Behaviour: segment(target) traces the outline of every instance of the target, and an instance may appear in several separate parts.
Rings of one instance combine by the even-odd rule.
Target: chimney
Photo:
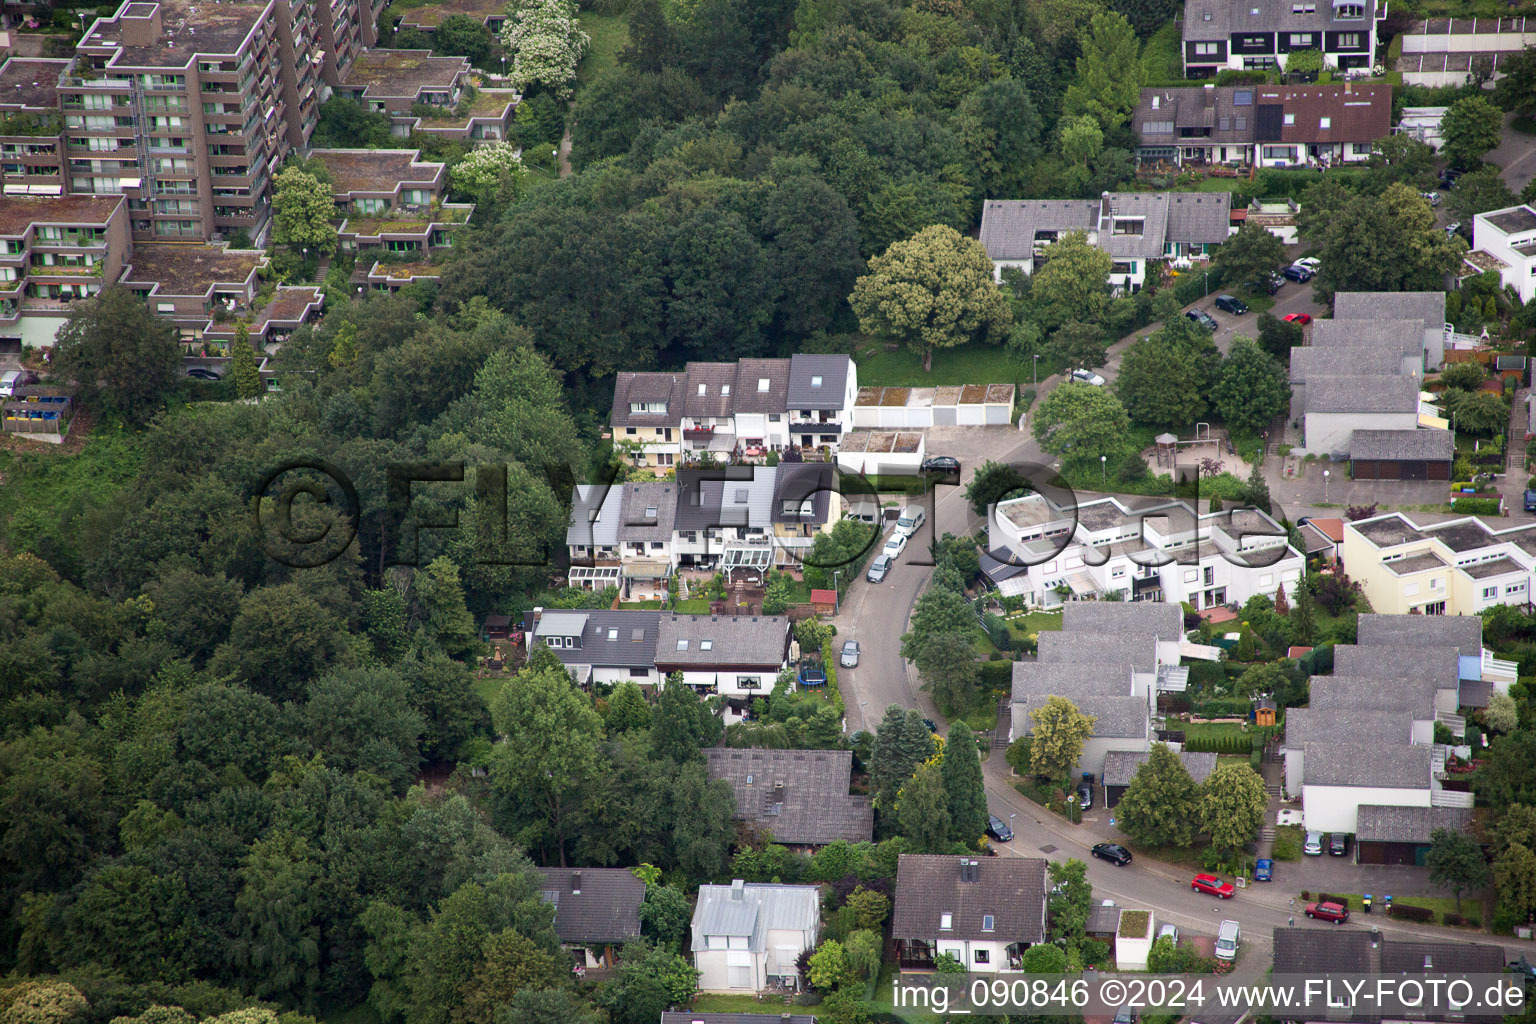
[[[731,885],[731,900],[739,902],[744,900],[744,880],[740,879],[733,879]]]
[[[1372,948],[1378,948],[1380,939],[1379,929],[1377,926],[1373,925],[1371,929],[1371,942]]]
[[[571,893],[574,895],[579,895],[581,891],[581,872],[578,870],[572,873],[571,886]]]
[[[784,802],[785,792],[786,787],[784,781],[776,781],[774,786],[773,797],[773,802],[780,803]]]
[[[150,46],[158,42],[163,32],[161,9],[159,3],[138,2],[127,5],[118,21],[122,32],[123,44],[131,46]]]

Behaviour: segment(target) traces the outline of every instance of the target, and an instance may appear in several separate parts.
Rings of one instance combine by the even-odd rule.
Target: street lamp
[[[833,573],[834,581],[835,615],[840,613],[840,596],[839,583],[841,570],[835,570]]]
[[[1327,501],[1327,491],[1330,474],[1329,470],[1325,469],[1323,472],[1324,480],[1324,500]]]
[[[1101,483],[1107,482],[1107,456],[1101,454],[1100,458],[1101,462]]]

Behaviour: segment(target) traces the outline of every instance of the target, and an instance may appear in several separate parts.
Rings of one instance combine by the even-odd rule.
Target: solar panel
[[[1252,90],[1236,90],[1233,95],[1233,106],[1250,106],[1253,102],[1253,94]]]

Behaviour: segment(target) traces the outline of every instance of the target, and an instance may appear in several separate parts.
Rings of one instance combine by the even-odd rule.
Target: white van
[[[1231,961],[1235,959],[1238,950],[1240,938],[1240,930],[1239,923],[1234,920],[1224,920],[1220,926],[1215,947],[1215,955],[1218,960]]]
[[[9,371],[0,376],[0,398],[13,396],[21,377],[21,371]]]
[[[921,505],[907,505],[902,511],[896,522],[895,535],[910,539],[926,522],[926,511]]]

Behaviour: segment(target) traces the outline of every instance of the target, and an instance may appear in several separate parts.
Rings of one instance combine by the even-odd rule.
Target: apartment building
[[[980,239],[993,263],[995,278],[1001,283],[1004,268],[1012,267],[1030,275],[1050,258],[1050,245],[1072,231],[1085,234],[1089,243],[1108,253],[1114,261],[1107,283],[1117,292],[1134,293],[1145,285],[1151,265],[1166,260],[1207,256],[1233,232],[1229,193],[1106,193],[1098,200],[988,200],[984,205]]]
[[[68,60],[9,57],[0,68],[0,191],[7,195],[58,196],[65,192],[63,122],[58,93],[59,78],[69,64]]]
[[[1503,604],[1529,605],[1536,572],[1536,527],[1524,526],[1497,529],[1475,516],[1421,526],[1404,513],[1389,513],[1356,522],[1346,522],[1339,553],[1352,579],[1359,583],[1375,611],[1432,615],[1476,615],[1484,609]]]
[[[159,243],[146,243],[134,246],[120,283],[145,299],[154,312],[171,321],[183,342],[199,341],[218,309],[221,317],[247,313],[256,298],[258,271],[268,263],[265,253],[259,250],[235,250],[220,246]]]
[[[339,78],[335,87],[337,94],[354,98],[368,111],[390,115],[393,135],[407,138],[417,117],[415,110],[420,105],[450,110],[458,105],[468,84],[469,62],[465,57],[433,56],[430,50],[365,49],[357,55],[349,68]]]
[[[1038,492],[995,504],[989,515],[989,556],[983,567],[1004,594],[1023,595],[1032,606],[1051,607],[1115,595],[1130,602],[1186,602],[1198,609],[1242,604],[1255,595],[1273,596],[1282,585],[1292,594],[1303,569],[1304,556],[1289,546],[1284,528],[1258,509],[1237,509],[1201,514],[1184,501],[1156,501],[1134,506],[1114,495],[1067,507]]]
[[[1184,11],[1182,45],[1186,78],[1212,78],[1221,70],[1284,68],[1290,53],[1307,49],[1321,50],[1325,66],[1340,69],[1371,68],[1377,40],[1377,22],[1386,15],[1387,3],[1370,0],[1189,0]]]
[[[340,221],[338,229],[340,247],[348,250],[423,254],[450,246],[454,229],[468,222],[475,206],[441,202],[447,187],[446,164],[419,160],[419,150],[378,150],[316,149],[310,154],[323,163],[331,175],[333,196]]]
[[[129,245],[127,201],[121,196],[72,196],[41,198],[0,195],[0,331],[30,346],[51,344],[58,327],[63,324],[71,301],[97,294],[105,283],[117,280]]]
[[[1131,123],[1139,138],[1138,159],[1188,166],[1216,165],[1323,168],[1338,164],[1363,162],[1369,157],[1374,142],[1390,134],[1392,101],[1389,85],[1347,83],[1340,85],[1301,86],[1273,85],[1159,87],[1143,89]]]

